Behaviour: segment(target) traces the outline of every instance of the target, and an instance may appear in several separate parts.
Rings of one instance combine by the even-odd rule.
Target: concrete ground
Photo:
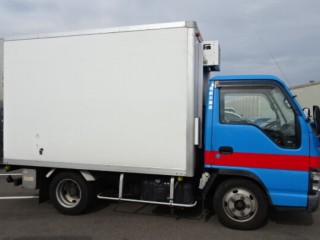
[[[284,240],[319,239],[320,233],[320,210],[311,215],[304,212],[270,212],[268,221],[264,227],[253,231],[239,231],[226,228],[219,223],[215,215],[202,216],[200,208],[189,209],[179,213],[171,213],[170,208],[133,203],[123,203],[103,201],[98,203],[85,214],[77,216],[67,216],[59,214],[53,207],[49,201],[39,205],[37,199],[1,199],[1,197],[11,196],[30,197],[37,196],[38,192],[33,190],[28,190],[6,183],[5,176],[0,176],[0,239],[7,240],[94,240],[99,239],[108,240],[117,239],[121,240],[164,239],[182,240],[227,239],[245,239],[264,240],[271,239]],[[0,174],[4,174],[1,169]]]

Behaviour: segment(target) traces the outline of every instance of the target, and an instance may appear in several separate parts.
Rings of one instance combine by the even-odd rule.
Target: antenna
[[[279,70],[283,76],[286,81],[287,81],[288,85],[292,85],[291,84],[287,76],[283,70],[280,66],[276,59],[272,53],[270,49],[265,42],[261,36],[255,28],[256,27],[252,26],[253,31],[254,31],[259,39],[262,43],[265,49],[270,56],[273,62]]]

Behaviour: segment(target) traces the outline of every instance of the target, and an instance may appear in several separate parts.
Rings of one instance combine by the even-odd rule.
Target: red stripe
[[[320,169],[320,156],[318,157],[310,157],[310,168],[319,169]]]
[[[205,151],[205,164],[208,165],[231,166],[240,167],[263,168],[273,169],[292,170],[309,171],[310,167],[315,168],[319,168],[320,166],[319,157],[300,156],[288,155],[263,154],[251,153],[234,153],[229,155],[221,154],[215,151]]]

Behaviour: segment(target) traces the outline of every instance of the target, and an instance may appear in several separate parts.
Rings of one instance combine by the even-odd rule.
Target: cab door
[[[253,175],[267,190],[274,205],[283,206],[305,207],[307,203],[309,159],[309,147],[308,137],[302,134],[306,129],[305,120],[285,88],[279,82],[266,80],[260,81],[243,80],[239,81],[225,81],[215,82],[213,107],[212,112],[211,146],[210,151],[206,151],[206,167],[220,169]]]

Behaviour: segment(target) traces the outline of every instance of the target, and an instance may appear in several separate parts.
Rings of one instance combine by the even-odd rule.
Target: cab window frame
[[[256,127],[272,140],[276,145],[282,148],[294,149],[298,149],[301,145],[301,127],[299,121],[299,116],[301,116],[301,113],[292,98],[289,94],[287,90],[279,83],[275,81],[265,80],[259,80],[259,82],[251,80],[243,80],[239,81],[221,81],[217,86],[219,89],[219,101],[220,99],[219,108],[219,124],[242,125],[250,125]],[[233,122],[227,123],[222,121],[222,116],[226,113],[222,113],[223,109],[222,110],[222,106],[226,107],[224,101],[224,96],[221,92],[225,89],[229,89],[227,88],[236,90],[237,89],[250,89],[273,88],[278,88],[290,105],[294,116],[295,146],[287,146],[277,143],[275,139],[272,137],[264,130],[255,124],[244,120],[243,121]],[[266,99],[267,97],[270,102],[270,96],[265,95]],[[278,108],[280,106],[276,103]]]

